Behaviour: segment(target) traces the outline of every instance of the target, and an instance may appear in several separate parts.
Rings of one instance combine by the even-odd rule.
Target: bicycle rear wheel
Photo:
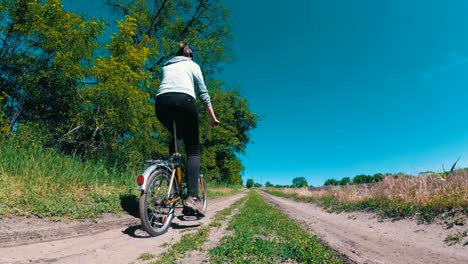
[[[141,195],[139,205],[140,218],[143,227],[146,232],[152,236],[156,236],[166,233],[174,217],[175,203],[167,205],[167,196],[170,183],[170,175],[167,170],[161,169],[152,173],[149,178],[146,188],[146,192]],[[173,190],[176,188],[173,185]]]

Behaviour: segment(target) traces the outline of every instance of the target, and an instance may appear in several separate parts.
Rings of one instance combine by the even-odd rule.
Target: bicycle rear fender
[[[166,169],[169,173],[171,170],[171,168],[164,164],[154,164],[150,166],[140,175],[143,175],[144,179],[144,180],[143,184],[138,186],[138,189],[144,193],[146,193],[146,187],[147,181],[148,181],[151,174],[155,171],[159,169]]]

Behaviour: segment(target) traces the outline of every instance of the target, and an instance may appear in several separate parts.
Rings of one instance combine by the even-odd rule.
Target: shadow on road
[[[132,225],[122,231],[122,233],[134,238],[149,238],[152,236],[150,236],[142,229],[142,225]],[[176,223],[171,223],[171,228],[175,230],[180,230],[198,227],[202,224],[200,223],[188,225],[183,225]]]
[[[136,238],[148,238],[152,237],[150,236],[145,232],[142,229],[142,225],[134,225],[130,226],[121,232],[131,237]]]
[[[171,228],[175,230],[179,230],[191,228],[195,228],[200,226],[202,224],[200,223],[188,225],[183,225],[176,223],[172,223],[171,226]]]
[[[140,217],[139,212],[139,199],[136,195],[130,194],[122,194],[124,195],[120,195],[120,202],[122,209],[132,216],[138,218]]]

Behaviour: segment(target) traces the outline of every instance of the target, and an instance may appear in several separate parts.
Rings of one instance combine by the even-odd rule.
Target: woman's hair
[[[188,43],[182,41],[180,42],[179,43],[179,49],[176,55],[179,56],[183,56],[191,58],[193,58],[193,52],[189,47]]]

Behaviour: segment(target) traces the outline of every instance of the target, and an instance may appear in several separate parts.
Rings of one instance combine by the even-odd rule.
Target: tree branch
[[[125,16],[130,15],[130,13],[128,9],[120,3],[119,2],[115,2],[115,3],[109,0],[105,1],[105,4],[120,10],[124,13]]]
[[[147,35],[150,36],[152,35],[154,29],[155,32],[156,30],[156,25],[159,20],[160,17],[165,5],[168,1],[169,0],[164,0],[162,4],[158,8],[158,10],[155,15],[154,19],[147,32]]]
[[[174,39],[179,40],[181,39],[188,33],[189,29],[192,25],[198,18],[198,16],[202,8],[206,6],[204,0],[199,0],[199,4],[191,18],[182,31],[180,31],[177,37],[174,37]],[[172,53],[168,55],[163,55],[155,64],[148,69],[148,71],[153,72],[156,66],[157,67],[158,66],[168,57],[175,55],[175,53]]]
[[[63,138],[70,134],[76,130],[81,128],[82,127],[84,126],[82,125],[80,125],[72,129],[62,136],[62,138]]]

